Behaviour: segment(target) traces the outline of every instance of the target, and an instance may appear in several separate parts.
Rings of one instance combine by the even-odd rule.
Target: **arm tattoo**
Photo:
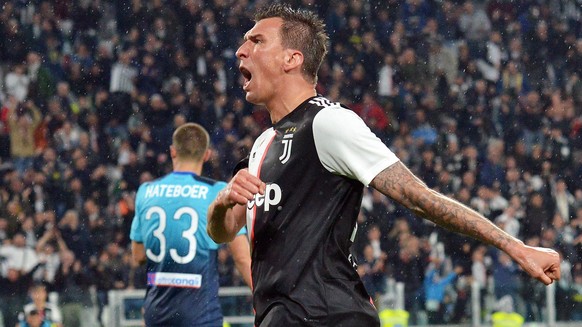
[[[418,215],[454,232],[460,233],[477,239],[488,244],[491,244],[503,250],[516,241],[513,237],[503,231],[482,215],[464,205],[429,188],[419,179],[402,163],[398,162],[392,165],[377,175],[370,185],[414,212]]]

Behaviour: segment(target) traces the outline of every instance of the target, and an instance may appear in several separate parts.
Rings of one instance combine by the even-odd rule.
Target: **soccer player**
[[[226,182],[219,182],[201,176],[203,164],[210,156],[208,132],[201,126],[193,123],[187,123],[175,129],[170,150],[173,166],[173,172],[157,180],[141,184],[136,196],[135,213],[130,234],[132,242],[132,254],[134,261],[141,263],[147,262],[147,281],[148,285],[144,307],[145,326],[222,326],[223,319],[218,298],[217,244],[210,239],[206,231],[208,206],[225,186]],[[246,282],[250,286],[250,251],[247,237],[240,233],[229,245],[236,265]]]
[[[217,242],[231,241],[245,222],[251,239],[252,275],[256,326],[379,326],[378,316],[351,262],[349,250],[365,184],[369,185],[423,217],[451,230],[465,234],[505,251],[530,275],[547,285],[560,277],[559,255],[551,249],[530,247],[504,232],[478,213],[460,203],[430,189],[409,170],[370,130],[354,112],[317,94],[315,88],[318,70],[326,52],[327,37],[322,21],[309,11],[296,10],[284,5],[277,4],[260,9],[255,18],[255,25],[245,34],[243,43],[236,53],[240,61],[239,69],[244,77],[243,87],[248,102],[266,106],[273,125],[257,138],[246,162],[239,165],[239,170],[209,208],[208,234]]]

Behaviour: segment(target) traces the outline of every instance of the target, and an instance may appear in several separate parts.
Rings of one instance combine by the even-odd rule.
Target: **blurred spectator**
[[[151,95],[158,92],[161,88],[162,84],[162,73],[159,67],[153,54],[149,53],[145,53],[142,59],[142,63],[140,71],[136,79],[136,85],[138,89],[148,95]]]
[[[501,228],[509,234],[515,237],[519,237],[520,227],[520,221],[518,220],[517,213],[518,208],[512,205],[508,205],[504,210],[503,213],[497,216],[494,221]]]
[[[28,290],[33,281],[32,277],[38,267],[38,259],[34,250],[26,247],[26,241],[23,233],[16,233],[12,238],[11,243],[0,246],[0,274],[0,303],[4,324],[10,326],[16,325],[18,321],[18,313],[21,312],[26,300]]]
[[[457,61],[457,57],[452,49],[443,45],[442,37],[437,35],[433,39],[429,39],[430,44],[429,57],[429,70],[432,76],[439,78],[441,76],[445,77],[447,84],[452,84],[458,73],[457,69],[458,65]],[[435,81],[435,87],[437,82]]]
[[[415,111],[413,127],[411,134],[416,144],[420,148],[427,148],[431,146],[436,142],[437,136],[437,131],[433,124],[429,121],[425,110],[419,109]]]
[[[95,252],[101,251],[112,238],[113,223],[104,214],[104,213],[96,201],[92,198],[89,198],[83,202],[83,215],[84,225],[87,226],[88,232],[93,242],[92,242],[95,248]]]
[[[381,234],[382,248],[385,252],[388,247],[391,247],[384,243],[387,241],[387,235],[395,223],[394,220],[395,207],[388,199],[379,192],[374,189],[370,189],[371,193],[371,202],[369,206],[363,208],[365,215],[367,218],[367,225],[362,227],[365,227],[364,231],[369,229],[373,226],[377,226]]]
[[[495,283],[495,289],[494,294],[497,301],[507,296],[511,297],[513,299],[513,303],[518,303],[520,294],[519,293],[521,289],[520,284],[519,272],[517,267],[513,262],[509,256],[502,252],[498,252],[497,257],[497,261],[493,263],[493,276]]]
[[[71,209],[66,211],[66,212],[59,222],[58,227],[64,241],[67,246],[75,256],[76,260],[85,265],[89,262],[90,256],[93,255],[93,245],[88,233],[81,224],[79,217],[79,213],[75,209]]]
[[[371,92],[365,91],[362,97],[362,101],[356,103],[352,106],[352,110],[358,114],[366,123],[375,134],[383,140],[387,140],[387,129],[389,125],[389,120],[379,103],[375,100]]]
[[[61,128],[54,134],[54,143],[56,148],[58,152],[63,154],[68,152],[73,149],[78,147],[81,132],[78,126],[74,126],[71,121],[67,120],[63,124]]]
[[[44,319],[41,315],[39,311],[35,309],[29,309],[22,313],[22,317],[16,327],[50,327],[51,325],[50,320]]]
[[[470,51],[473,57],[479,58],[483,57],[484,50],[482,47],[482,41],[486,40],[491,29],[491,22],[485,11],[477,5],[472,0],[464,1],[463,7],[463,11],[459,18],[459,29],[464,35],[468,42]]]
[[[35,153],[34,134],[36,128],[40,123],[42,118],[39,110],[33,102],[29,100],[23,106],[9,107],[9,112],[8,119],[10,130],[10,138],[11,142],[10,149],[11,156],[15,163],[16,168],[20,174],[23,174],[25,170],[32,166],[32,160]]]
[[[74,252],[70,251],[61,251],[61,263],[55,277],[54,289],[59,293],[59,304],[62,311],[63,321],[63,326],[84,326],[92,321],[87,312],[92,306],[89,290],[92,281],[92,277],[87,268],[80,260],[75,258]]]
[[[4,84],[8,96],[14,96],[19,102],[23,102],[27,99],[30,79],[26,72],[25,66],[21,63],[16,63],[12,68],[10,72],[6,75]]]
[[[551,160],[553,165],[557,171],[563,172],[567,172],[567,171],[571,165],[572,159],[572,147],[564,132],[558,123],[553,123],[550,127],[550,131],[546,138],[545,147],[546,157]]]
[[[488,261],[486,257],[486,253],[487,249],[483,246],[479,246],[473,250],[472,255],[471,275],[472,275],[474,280],[478,285],[482,295],[481,300],[485,299],[485,289],[487,285],[488,269]]]
[[[426,1],[416,0],[411,0],[403,3],[401,9],[401,16],[405,25],[406,30],[411,36],[420,34],[420,33],[425,26],[426,25],[428,16],[431,14],[429,5]]]
[[[503,46],[501,33],[498,31],[494,31],[489,35],[489,40],[486,45],[485,57],[481,59],[477,59],[476,64],[486,80],[492,83],[496,83],[499,79],[502,65],[502,63],[507,61],[507,54]]]
[[[523,238],[527,239],[533,237],[540,236],[543,230],[548,227],[548,225],[552,216],[547,207],[544,197],[538,192],[531,195],[526,206],[526,213],[525,220],[522,227],[522,234]]]
[[[525,63],[531,85],[533,89],[538,90],[542,88],[543,81],[547,79],[548,74],[551,63],[551,52],[553,52],[554,45],[550,37],[548,23],[549,22],[542,20],[535,22],[531,22],[536,25],[526,35],[529,37],[524,40],[528,40],[528,50],[526,53]]]
[[[107,292],[111,290],[122,289],[127,286],[127,282],[129,267],[124,267],[122,256],[122,252],[117,243],[111,242],[106,245],[106,246],[100,253],[98,258],[92,262],[92,266],[94,277],[96,278],[97,300],[98,302],[97,319],[102,324],[101,317],[104,308],[108,303],[108,297]]]
[[[575,214],[575,199],[568,189],[566,182],[562,177],[555,182],[553,186],[552,196],[553,206],[557,215],[558,213],[562,219],[567,223],[574,218]]]
[[[13,236],[10,244],[6,244],[0,247],[0,255],[2,258],[2,274],[5,278],[8,274],[8,270],[14,270],[21,274],[27,274],[37,267],[39,260],[37,255],[34,249],[26,246],[26,238],[24,234],[19,232]]]
[[[517,98],[517,96],[522,95],[528,92],[530,87],[529,82],[526,75],[519,70],[518,63],[514,61],[509,61],[506,65],[502,72],[501,76],[498,83],[498,92],[503,93],[507,93],[510,97]]]
[[[386,276],[384,273],[384,268],[386,257],[385,253],[381,252],[379,256],[375,256],[373,245],[369,244],[364,247],[362,258],[358,262],[358,266],[357,271],[368,293],[371,297],[373,301],[378,301],[379,297],[385,290],[386,280]]]
[[[380,67],[378,74],[378,91],[377,93],[380,100],[384,102],[394,97],[397,91],[395,76],[396,76],[396,70],[395,59],[393,55],[387,54],[384,58],[383,63]]]
[[[409,323],[413,324],[417,324],[417,314],[421,308],[421,304],[418,300],[422,290],[422,285],[425,268],[428,263],[428,254],[421,248],[420,241],[416,236],[404,234],[400,236],[398,256],[389,261],[392,267],[393,276],[397,282],[403,282],[405,286],[405,308],[410,314],[410,319]]]
[[[406,48],[402,53],[398,59],[399,64],[403,80],[411,83],[414,85],[423,85],[427,82],[428,78],[429,71],[426,63],[418,58],[415,50],[411,48]]]
[[[442,260],[436,257],[431,259],[431,263],[427,268],[426,274],[424,279],[425,307],[427,311],[429,324],[445,324],[445,314],[447,313],[446,290],[454,281],[462,271],[462,268],[458,266],[452,272],[448,273],[445,272]]]
[[[112,65],[111,72],[111,78],[109,88],[111,95],[114,114],[106,118],[105,122],[108,123],[115,121],[122,124],[126,122],[129,117],[131,105],[131,98],[135,91],[135,81],[139,74],[137,69],[131,64],[134,54],[131,50],[125,50],[120,53],[116,62]]]
[[[0,27],[2,27],[1,34],[2,43],[1,41],[0,59],[10,64],[15,64],[20,63],[25,59],[26,53],[26,38],[20,22],[18,21],[16,12],[11,10],[14,8],[10,2],[8,7],[3,7],[2,19],[3,23]]]
[[[34,279],[37,281],[41,281],[51,286],[55,281],[55,276],[60,264],[60,254],[69,250],[56,227],[49,228],[45,232],[36,244],[36,250],[38,257],[38,259],[41,265],[34,275]]]
[[[31,248],[35,249],[36,248],[37,240],[37,234],[35,229],[34,228],[34,221],[32,217],[30,216],[26,216],[22,222],[20,227],[21,231],[20,232],[24,235],[25,241],[25,245],[27,248]]]
[[[437,183],[438,176],[441,166],[436,157],[433,149],[428,145],[424,145],[426,146],[422,147],[421,156],[418,170],[419,170],[418,174],[425,182],[428,186],[432,188],[436,187]],[[414,130],[413,133],[416,134]]]
[[[62,327],[62,315],[59,307],[54,303],[49,302],[48,294],[46,286],[41,283],[36,283],[30,286],[29,292],[28,292],[31,302],[24,305],[23,311],[21,312],[20,323],[19,327],[24,327],[49,326]]]
[[[347,25],[347,12],[348,6],[346,2],[342,1],[338,1],[336,5],[327,13],[325,20],[326,26],[326,30],[330,36],[330,37],[335,38],[339,33],[341,31],[345,29]]]

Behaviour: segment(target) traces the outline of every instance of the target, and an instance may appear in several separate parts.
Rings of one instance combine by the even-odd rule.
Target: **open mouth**
[[[247,69],[243,67],[239,67],[239,69],[245,80],[243,87],[244,88],[246,88],[250,82],[251,78],[252,80],[252,75],[250,71]]]

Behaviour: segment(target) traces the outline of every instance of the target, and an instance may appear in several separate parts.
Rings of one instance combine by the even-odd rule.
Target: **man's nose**
[[[247,48],[247,41],[245,41],[238,49],[236,52],[236,57],[240,59],[245,58],[246,58],[248,53]]]

